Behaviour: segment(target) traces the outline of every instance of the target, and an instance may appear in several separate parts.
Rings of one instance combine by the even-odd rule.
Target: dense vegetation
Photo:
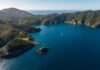
[[[20,34],[19,34],[12,40],[7,43],[4,47],[0,49],[0,54],[1,52],[0,57],[5,58],[12,58],[19,55],[20,54],[33,47],[34,45],[33,41],[34,41],[32,37],[26,33],[24,32],[20,32]]]
[[[29,35],[28,36],[28,32],[37,32],[41,30],[42,29],[31,26],[32,23],[37,23],[37,19],[33,16],[35,15],[33,15],[24,11],[19,10],[14,8],[9,8],[11,9],[5,9],[1,11],[0,12],[0,48],[1,46],[0,51],[0,57],[3,57],[8,58],[16,56],[20,54],[21,53],[22,53],[28,49],[32,48],[34,45],[33,41],[34,41],[32,37]],[[39,23],[39,20],[38,21]]]
[[[6,48],[7,52],[14,53],[14,52],[18,52],[19,50],[20,48],[20,50],[25,48],[26,47],[31,46],[33,45],[29,42],[31,41],[27,41],[19,39],[15,39],[13,40],[9,43],[7,44]]]
[[[37,23],[38,22],[39,24],[39,20],[35,18],[33,14],[28,13],[24,11],[13,8],[8,8],[10,9],[5,9],[0,11],[0,47],[4,46],[6,43],[15,38],[17,34],[20,34],[18,33],[22,31],[25,32],[37,32],[41,30],[40,28],[32,27],[31,24],[33,23]]]
[[[15,50],[14,49],[17,51],[19,51],[19,49],[23,49],[25,45],[26,47],[31,46],[33,45],[32,40],[33,42],[33,38],[29,35],[26,33],[20,32],[22,33],[18,34],[14,40],[12,40],[8,43],[7,44],[5,48],[9,51],[11,52]]]
[[[43,19],[42,20],[43,23],[48,24],[53,24],[64,23],[77,24],[84,24],[92,27],[96,27],[100,25],[100,11],[93,11],[89,10],[91,11],[87,11],[79,12],[71,13],[57,14],[51,14],[45,15]]]

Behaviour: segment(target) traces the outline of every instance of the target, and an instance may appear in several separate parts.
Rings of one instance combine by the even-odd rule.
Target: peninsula
[[[37,45],[33,38],[27,33],[34,32],[32,33],[37,32],[41,31],[41,29],[36,27],[34,27],[31,25],[34,21],[35,24],[36,20],[32,20],[33,16],[34,15],[27,12],[13,8],[8,8],[10,9],[5,9],[1,11],[0,12],[0,58],[13,58],[23,53],[36,45]]]

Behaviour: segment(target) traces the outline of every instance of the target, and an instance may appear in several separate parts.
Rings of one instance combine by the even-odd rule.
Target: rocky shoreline
[[[7,43],[4,47],[0,48],[0,58],[3,59],[9,59],[14,58],[24,53],[29,50],[35,46],[39,44],[39,43],[34,41],[34,40],[31,36],[26,33],[20,33],[20,34],[16,36],[16,38]]]
[[[4,53],[0,52],[0,58],[3,59],[9,59],[14,58],[24,53],[34,47],[32,46],[28,46],[28,48],[25,48],[19,51],[20,52],[12,53]]]
[[[36,52],[40,55],[45,54],[48,52],[49,48],[47,47],[43,47],[39,48]]]

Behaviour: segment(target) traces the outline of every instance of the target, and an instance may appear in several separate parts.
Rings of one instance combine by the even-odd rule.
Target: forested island
[[[32,32],[37,32],[41,31],[41,29],[33,26],[31,25],[39,25],[43,24],[48,25],[53,24],[51,25],[62,23],[71,24],[75,25],[76,24],[83,24],[89,26],[93,28],[98,27],[100,26],[100,12],[99,10],[95,11],[90,11],[92,10],[87,11],[71,13],[67,13],[57,14],[57,13],[45,15],[36,15],[29,13],[25,11],[14,8],[10,8],[2,10],[0,12],[0,57],[3,58],[12,58],[17,56],[23,53],[29,49],[35,46],[34,41],[34,39],[27,33]]]

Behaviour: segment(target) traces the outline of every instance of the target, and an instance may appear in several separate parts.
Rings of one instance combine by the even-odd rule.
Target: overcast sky
[[[21,9],[26,10],[100,10],[100,0],[0,0],[0,9],[8,8],[12,7]]]

